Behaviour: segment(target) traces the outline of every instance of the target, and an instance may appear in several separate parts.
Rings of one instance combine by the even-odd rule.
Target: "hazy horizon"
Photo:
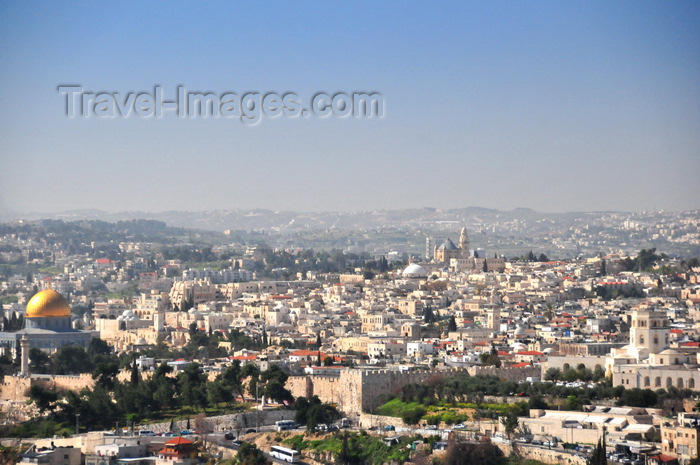
[[[109,213],[262,209],[301,212],[354,212],[432,207],[445,210],[472,207],[509,211],[520,207],[548,213],[617,211],[622,212],[697,210],[700,187],[700,3],[685,1],[657,2],[449,2],[436,5],[417,2],[296,3],[265,6],[248,2],[232,4],[217,1],[180,5],[128,2],[100,11],[90,4],[10,1],[0,7],[0,212],[54,214],[74,210],[101,210]],[[295,93],[305,108],[316,93],[377,93],[383,100],[383,117],[297,116],[262,117],[255,125],[232,118],[179,117],[166,111],[164,116],[66,117],[66,98],[57,87],[78,84],[85,93],[153,93],[156,86],[171,100],[181,85],[191,92],[280,94]]]

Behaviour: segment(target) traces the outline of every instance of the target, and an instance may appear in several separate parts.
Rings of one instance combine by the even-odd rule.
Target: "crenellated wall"
[[[68,390],[79,391],[85,388],[91,388],[95,385],[91,374],[86,373],[78,375],[58,375],[54,376],[44,375],[40,375],[27,377],[13,376],[6,376],[0,386],[0,400],[25,401],[29,399],[28,395],[31,385],[38,384],[52,390]]]
[[[472,376],[479,374],[488,375],[494,375],[506,380],[523,380],[530,376],[539,376],[539,367],[531,366],[522,368],[474,367],[443,370],[403,371],[380,369],[367,370],[355,369],[343,369],[338,376],[326,375],[293,376],[288,379],[286,387],[291,391],[294,397],[310,397],[316,394],[322,401],[337,404],[338,408],[348,416],[357,418],[361,412],[371,411],[380,404],[382,394],[395,392],[403,386],[410,383],[423,383],[434,377],[442,378],[459,373],[467,373]]]

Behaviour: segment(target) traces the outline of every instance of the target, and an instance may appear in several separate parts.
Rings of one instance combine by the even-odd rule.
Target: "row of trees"
[[[406,404],[415,403],[420,407],[425,406],[463,403],[482,404],[485,396],[519,396],[528,398],[528,408],[550,408],[544,398],[567,400],[561,407],[578,410],[584,405],[607,399],[616,399],[618,405],[662,408],[668,411],[681,408],[682,399],[695,395],[691,390],[680,390],[674,387],[652,391],[648,389],[626,389],[622,386],[612,386],[610,382],[599,383],[592,387],[576,387],[558,386],[552,383],[520,383],[502,380],[492,375],[482,375],[470,376],[466,374],[458,374],[448,378],[433,377],[422,383],[414,383],[406,384],[395,393],[395,397]],[[412,413],[419,418],[426,413],[418,414],[422,410],[418,408]],[[384,398],[385,403],[394,397],[393,393]]]
[[[136,363],[135,357],[121,358],[105,353],[102,340],[96,339],[87,350],[74,346],[66,346],[49,358],[39,351],[32,362],[35,368],[41,368],[42,363],[54,373],[80,373],[91,372],[95,383],[94,388],[80,391],[58,391],[39,385],[33,385],[29,396],[42,413],[47,414],[49,421],[58,425],[71,423],[76,415],[80,415],[81,425],[89,429],[106,428],[124,420],[137,421],[143,418],[160,418],[165,411],[185,413],[214,408],[230,408],[239,399],[250,393],[290,405],[295,401],[285,386],[288,376],[279,366],[273,365],[261,372],[255,364],[242,365],[236,360],[211,382],[197,363],[191,363],[174,376],[172,367],[163,362],[148,378],[143,376]],[[119,372],[130,372],[125,381],[118,379]]]
[[[597,363],[592,371],[583,364],[579,364],[575,369],[571,368],[569,364],[564,364],[563,369],[555,368],[549,368],[545,374],[545,380],[556,381],[590,381],[597,382],[605,378],[605,371],[603,367]]]

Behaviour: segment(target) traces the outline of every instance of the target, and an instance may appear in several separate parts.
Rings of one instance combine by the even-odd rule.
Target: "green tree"
[[[401,417],[405,424],[410,425],[414,425],[418,423],[426,413],[425,408],[418,406],[417,407],[404,409],[401,414]]]
[[[154,402],[154,408],[176,408],[178,400],[175,395],[176,393],[177,380],[169,375],[173,371],[172,367],[163,362],[156,370],[154,374],[149,380],[150,388],[150,392],[152,392],[152,398]]]
[[[57,402],[59,396],[57,392],[47,389],[42,386],[34,383],[30,388],[29,397],[32,402],[38,407],[41,413],[45,412],[47,410],[53,411],[56,407],[55,403]]]
[[[50,369],[50,358],[48,354],[40,349],[35,347],[32,347],[29,352],[29,368],[32,373],[49,373]]]
[[[110,361],[112,362],[99,363],[92,372],[92,377],[96,382],[96,384],[110,391],[114,390],[115,381],[119,371],[119,364],[115,361]]]
[[[255,365],[251,363],[246,363],[241,370],[241,378],[249,378],[248,389],[251,394],[255,394],[257,390],[258,385],[260,376],[260,372],[259,368]]]
[[[430,324],[435,322],[435,316],[432,309],[432,306],[428,305],[426,305],[424,309],[423,316],[423,321],[426,323]]]
[[[243,442],[239,448],[236,455],[232,461],[234,465],[265,465],[271,463],[265,456],[263,452],[254,444],[249,442]]]
[[[51,356],[54,374],[64,375],[68,374],[91,373],[94,367],[84,348],[76,345],[68,345],[62,347]]]
[[[240,361],[234,360],[232,364],[225,369],[218,377],[223,383],[227,388],[237,395],[243,396],[242,381],[242,372],[241,368]]]
[[[177,379],[177,385],[179,389],[179,395],[183,405],[190,406],[193,410],[199,407],[205,407],[207,399],[206,390],[206,376],[201,372],[199,364],[195,363],[191,363],[185,367],[183,371],[178,374]]]
[[[581,407],[581,402],[578,396],[574,395],[571,395],[566,398],[567,402],[567,406],[568,410],[580,411]]]
[[[219,380],[215,380],[207,385],[207,390],[208,400],[211,405],[216,405],[222,403],[230,404],[233,399],[233,391],[225,385],[223,381]]]
[[[265,384],[264,393],[267,399],[271,399],[288,404],[291,404],[294,400],[294,399],[290,391],[285,388],[283,384],[282,384],[277,381],[272,381]]]
[[[457,331],[457,326],[456,321],[454,316],[450,316],[447,328],[449,332],[452,332]]]
[[[605,437],[603,434],[603,438],[598,440],[598,441],[591,456],[587,461],[587,465],[607,465],[606,448]]]
[[[508,414],[500,418],[500,423],[504,426],[504,430],[510,439],[512,435],[516,430],[519,423],[517,413],[514,411],[510,411]]]
[[[140,381],[140,376],[138,368],[136,361],[136,356],[134,356],[131,366],[131,371],[130,380],[132,385],[137,385]]]

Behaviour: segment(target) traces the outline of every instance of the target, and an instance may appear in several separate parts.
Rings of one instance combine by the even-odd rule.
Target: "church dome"
[[[427,271],[421,266],[417,264],[410,264],[403,270],[402,275],[405,278],[423,278],[427,277]]]
[[[457,248],[450,238],[446,238],[446,240],[440,245],[439,250],[457,250]]]
[[[33,296],[26,305],[26,318],[57,317],[71,317],[71,309],[66,299],[59,293],[51,289],[45,289]]]

